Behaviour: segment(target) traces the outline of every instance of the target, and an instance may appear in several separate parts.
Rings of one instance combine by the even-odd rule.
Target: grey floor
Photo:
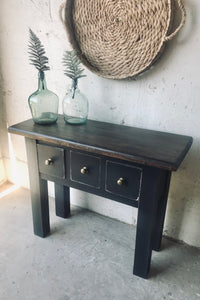
[[[34,236],[32,232],[32,225],[30,199],[29,191],[21,188],[0,199],[0,300],[29,300],[33,299],[42,300],[108,300],[114,299],[121,300],[159,300],[163,299],[186,300],[200,299],[200,250],[163,239],[163,250],[159,253],[153,252],[151,271],[149,279],[145,280],[132,275],[132,268],[134,251],[135,227],[99,215],[76,207],[72,207],[72,216],[68,219],[62,219],[55,216],[53,199],[50,199],[51,223],[51,235],[44,239]]]

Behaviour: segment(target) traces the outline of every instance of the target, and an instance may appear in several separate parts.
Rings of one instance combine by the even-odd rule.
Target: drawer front
[[[64,154],[64,149],[45,145],[42,145],[38,144],[37,147],[38,154],[38,158],[39,172],[40,172],[44,174],[64,179],[65,177],[65,173]]]
[[[108,192],[125,197],[125,198],[137,200],[139,199],[140,193],[142,174],[142,169],[137,167],[126,164],[118,163],[110,161],[106,161],[106,175],[105,190]]]
[[[79,152],[70,151],[70,180],[79,183],[89,186],[97,188],[100,188],[101,165],[101,161],[98,157],[81,153]]]

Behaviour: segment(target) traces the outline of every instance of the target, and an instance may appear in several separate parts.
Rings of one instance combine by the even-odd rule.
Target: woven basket
[[[184,7],[181,0],[68,0],[61,6],[60,15],[67,30],[68,36],[72,46],[76,50],[78,55],[85,66],[87,66],[90,70],[103,77],[117,79],[132,77],[148,69],[156,60],[162,52],[164,48],[165,42],[171,40],[178,32],[184,24],[186,15]],[[173,16],[173,2],[177,2],[181,11],[181,20],[180,24],[173,33],[169,34]],[[62,9],[65,9],[65,15],[64,20],[62,17]]]

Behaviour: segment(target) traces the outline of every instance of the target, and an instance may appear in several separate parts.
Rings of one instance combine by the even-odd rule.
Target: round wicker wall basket
[[[61,6],[60,15],[66,28],[71,45],[76,51],[83,64],[98,75],[108,78],[119,79],[133,77],[148,69],[157,59],[163,51],[166,42],[172,39],[178,32],[184,24],[186,15],[182,0],[66,0],[66,3]],[[174,2],[177,2],[181,12],[181,18],[179,26],[173,32],[169,33],[170,32],[173,16]],[[66,10],[63,18],[62,10]]]

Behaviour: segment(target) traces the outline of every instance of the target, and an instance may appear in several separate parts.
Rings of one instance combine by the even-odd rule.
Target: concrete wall
[[[4,167],[3,156],[2,158],[1,148],[0,151],[0,185],[4,183],[6,179],[5,171]]]
[[[200,223],[199,213],[200,209],[200,133],[199,129],[200,103],[199,67],[200,55],[200,26],[199,22],[200,4],[199,0],[184,0],[187,13],[187,21],[181,32],[173,41],[169,42],[166,50],[161,59],[151,71],[140,77],[135,81],[116,81],[101,78],[86,70],[87,78],[80,79],[80,88],[87,95],[90,105],[89,118],[104,121],[194,136],[194,142],[191,150],[177,172],[173,173],[170,191],[164,233],[169,236],[186,242],[192,245],[200,247],[200,237],[199,233]],[[63,74],[63,68],[61,62],[63,51],[71,48],[57,14],[61,0],[36,1],[32,0],[1,0],[0,9],[0,38],[2,75],[3,79],[3,101],[6,108],[6,122],[10,125],[31,117],[27,101],[28,96],[37,88],[37,73],[28,62],[27,47],[29,26],[38,35],[45,46],[47,54],[50,60],[51,71],[47,72],[47,81],[49,89],[57,93],[60,99],[60,113],[62,113],[61,102],[67,87],[71,83]],[[12,135],[9,139],[6,130],[4,130],[2,152],[9,179],[24,186],[28,186],[28,176],[24,141],[22,137]],[[72,190],[72,202],[109,216],[116,218],[129,223],[136,223],[137,210],[133,208],[81,192]],[[50,189],[52,194],[52,185]]]
[[[6,176],[5,172],[3,156],[2,151],[2,137],[4,130],[5,132],[4,128],[3,115],[4,115],[3,110],[3,103],[2,92],[2,88],[1,81],[2,83],[1,72],[0,74],[0,185],[4,183],[5,180],[6,182]]]

